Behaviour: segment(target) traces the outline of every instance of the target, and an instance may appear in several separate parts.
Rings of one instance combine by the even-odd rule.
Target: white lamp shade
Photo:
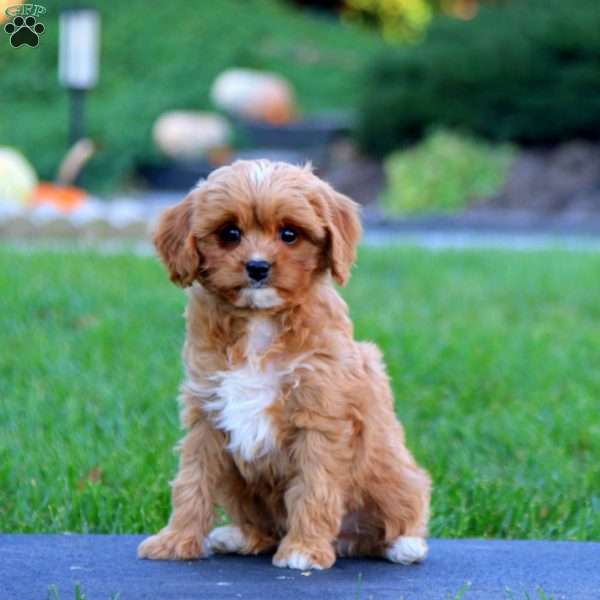
[[[98,78],[99,38],[99,14],[95,9],[67,9],[60,13],[59,30],[59,80],[66,87],[85,90],[94,87]]]

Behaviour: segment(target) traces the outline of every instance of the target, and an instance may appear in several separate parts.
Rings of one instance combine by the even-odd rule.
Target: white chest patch
[[[260,317],[253,320],[250,325],[247,346],[247,362],[240,368],[216,372],[211,378],[211,399],[204,405],[210,412],[216,426],[229,434],[228,449],[233,453],[237,453],[246,461],[263,456],[276,448],[276,442],[271,420],[266,411],[278,396],[283,372],[278,372],[272,364],[260,369],[260,357],[274,340],[276,333],[273,322],[269,319]]]

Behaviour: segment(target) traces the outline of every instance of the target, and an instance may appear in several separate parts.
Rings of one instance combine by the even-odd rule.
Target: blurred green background
[[[87,170],[85,182],[94,190],[109,191],[126,184],[135,163],[158,155],[152,144],[151,130],[155,119],[166,110],[211,108],[209,89],[216,76],[227,67],[238,66],[273,70],[287,77],[296,89],[302,110],[353,107],[358,100],[361,73],[374,51],[383,47],[384,43],[375,32],[300,13],[296,8],[271,0],[224,0],[217,2],[192,3],[180,0],[150,4],[142,0],[134,0],[117,5],[99,1],[86,3],[100,10],[102,26],[100,85],[89,94],[87,126],[89,134],[102,148]],[[53,178],[61,156],[67,149],[68,96],[57,80],[58,11],[66,3],[47,1],[46,32],[37,49],[10,47],[7,40],[0,47],[0,102],[4,108],[0,115],[0,143],[17,147],[31,160],[43,178]]]
[[[361,160],[386,172],[382,208],[388,216],[460,212],[476,200],[501,193],[516,163],[561,163],[552,178],[534,169],[515,193],[518,211],[547,183],[561,191],[572,179],[600,203],[600,111],[600,12],[598,0],[297,0],[221,0],[217,2],[111,3],[90,0],[102,18],[100,82],[88,96],[87,132],[100,146],[81,179],[86,188],[105,197],[137,189],[136,165],[162,158],[152,139],[152,126],[161,113],[177,109],[214,110],[208,90],[217,75],[229,67],[247,67],[278,72],[295,87],[301,117],[325,110],[348,112],[353,116],[352,147],[360,159],[340,160],[351,172]],[[594,253],[562,251],[419,250],[364,248],[346,295],[359,338],[379,342],[385,354],[410,446],[434,477],[432,534],[439,536],[547,537],[587,540],[600,537],[599,335],[599,258]],[[32,235],[17,248],[0,246],[0,421],[0,531],[141,532],[163,526],[169,512],[169,483],[177,461],[170,449],[179,435],[176,404],[185,296],[169,284],[156,260],[131,254],[38,248]],[[68,145],[68,96],[57,80],[58,12],[68,3],[46,0],[45,31],[38,48],[12,48],[0,31],[0,144],[22,152],[43,179],[52,179]]]
[[[85,3],[101,11],[102,28],[100,84],[89,95],[87,129],[101,149],[88,166],[83,182],[95,192],[110,193],[132,184],[135,164],[159,157],[151,136],[152,123],[164,111],[178,109],[212,109],[208,90],[217,75],[230,66],[271,70],[285,76],[296,90],[300,109],[305,115],[317,110],[350,110],[355,117],[355,138],[363,153],[379,158],[398,153],[422,140],[432,128],[441,127],[483,142],[509,142],[532,147],[574,139],[600,138],[600,13],[597,0],[503,0],[364,0],[287,2],[272,0],[223,0],[217,3],[189,3],[178,0],[150,5],[140,0],[133,0],[116,6],[98,1]],[[68,96],[57,80],[58,12],[65,5],[57,0],[47,0],[46,31],[38,48],[12,48],[7,42],[0,44],[0,144],[18,148],[33,164],[42,178],[52,179],[67,145]],[[428,210],[441,210],[464,205],[471,197],[468,187],[446,191],[444,173],[435,175],[443,183],[418,203]],[[492,191],[497,191],[506,177],[508,166],[503,158],[491,164]],[[401,197],[404,179],[393,175],[397,168],[392,162],[388,197]],[[415,202],[401,199],[385,203],[392,212],[410,212]],[[411,163],[419,172],[432,160],[425,143],[423,163]],[[477,178],[481,168],[468,162],[466,179]]]

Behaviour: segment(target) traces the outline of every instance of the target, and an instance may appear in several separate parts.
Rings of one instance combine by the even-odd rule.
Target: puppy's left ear
[[[323,184],[322,198],[325,202],[324,216],[328,233],[328,251],[329,264],[332,275],[338,284],[344,286],[350,278],[350,271],[356,257],[356,249],[362,233],[362,228],[359,216],[359,205],[346,196],[337,192],[329,185]]]
[[[166,210],[160,218],[154,237],[154,243],[161,259],[169,271],[171,281],[182,287],[189,287],[197,276],[200,263],[200,255],[191,228],[191,221],[196,192],[191,193],[181,202],[173,207]]]

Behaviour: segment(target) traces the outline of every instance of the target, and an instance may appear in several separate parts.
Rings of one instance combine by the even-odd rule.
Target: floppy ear
[[[322,195],[325,204],[324,217],[328,234],[328,248],[327,248],[329,263],[332,275],[337,283],[343,286],[347,283],[350,277],[350,269],[356,258],[356,248],[362,232],[359,216],[359,206],[347,196],[337,192],[328,184],[324,184]]]
[[[160,218],[154,237],[154,243],[160,257],[169,271],[171,281],[183,288],[192,284],[197,275],[200,264],[200,255],[196,245],[194,237],[191,231],[191,220],[194,202],[194,193],[190,193],[184,200],[175,206],[166,210]]]

